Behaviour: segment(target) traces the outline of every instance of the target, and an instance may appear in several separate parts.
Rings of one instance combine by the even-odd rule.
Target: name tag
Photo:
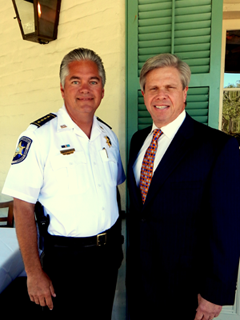
[[[60,153],[64,155],[68,155],[71,154],[75,152],[75,150],[73,147],[72,149],[62,150],[60,150]]]

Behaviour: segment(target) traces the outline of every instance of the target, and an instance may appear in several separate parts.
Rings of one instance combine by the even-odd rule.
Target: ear
[[[102,99],[103,99],[105,91],[103,87],[102,92]]]
[[[60,89],[63,100],[64,98],[64,87],[63,89],[61,82],[60,85]]]
[[[187,96],[188,87],[186,87],[183,91],[183,100],[185,104]]]
[[[141,92],[144,98],[144,91],[141,90]]]

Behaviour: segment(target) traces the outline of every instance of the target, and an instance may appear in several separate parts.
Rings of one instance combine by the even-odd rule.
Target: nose
[[[167,98],[167,92],[166,88],[162,87],[160,88],[158,88],[158,90],[157,94],[159,99],[162,99]]]
[[[89,91],[89,84],[86,82],[82,82],[80,88],[79,89],[81,93],[88,93]]]

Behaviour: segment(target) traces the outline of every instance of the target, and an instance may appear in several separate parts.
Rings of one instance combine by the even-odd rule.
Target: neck
[[[91,131],[93,122],[94,112],[79,112],[79,110],[73,110],[69,109],[65,104],[66,110],[68,113],[73,122],[88,136],[89,140],[90,139]]]
[[[83,119],[79,120],[72,119],[76,124],[88,137],[90,140],[91,131],[93,122],[93,118],[91,121],[84,121]]]
[[[88,114],[90,113],[83,114],[85,113],[77,114],[73,114],[68,112],[70,117],[71,117],[72,121],[84,132],[88,137],[90,140],[91,131],[93,123],[93,118],[94,114]]]

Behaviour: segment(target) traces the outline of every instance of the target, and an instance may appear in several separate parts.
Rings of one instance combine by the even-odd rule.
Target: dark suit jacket
[[[202,297],[213,303],[221,305],[234,303],[240,247],[240,164],[238,143],[235,139],[217,130],[212,129],[193,120],[190,116],[186,117],[154,173],[147,197],[144,205],[142,205],[139,188],[136,187],[135,179],[132,168],[143,143],[150,131],[151,127],[139,131],[134,134],[131,141],[128,175],[128,183],[130,195],[130,210],[128,222],[129,240],[127,259],[127,285],[130,309],[135,313],[138,308],[140,317],[147,310],[152,310],[153,314],[162,308],[171,307],[178,301],[179,306],[183,303],[191,305],[194,314],[197,306],[197,294],[201,293]],[[139,304],[134,307],[133,298]]]

